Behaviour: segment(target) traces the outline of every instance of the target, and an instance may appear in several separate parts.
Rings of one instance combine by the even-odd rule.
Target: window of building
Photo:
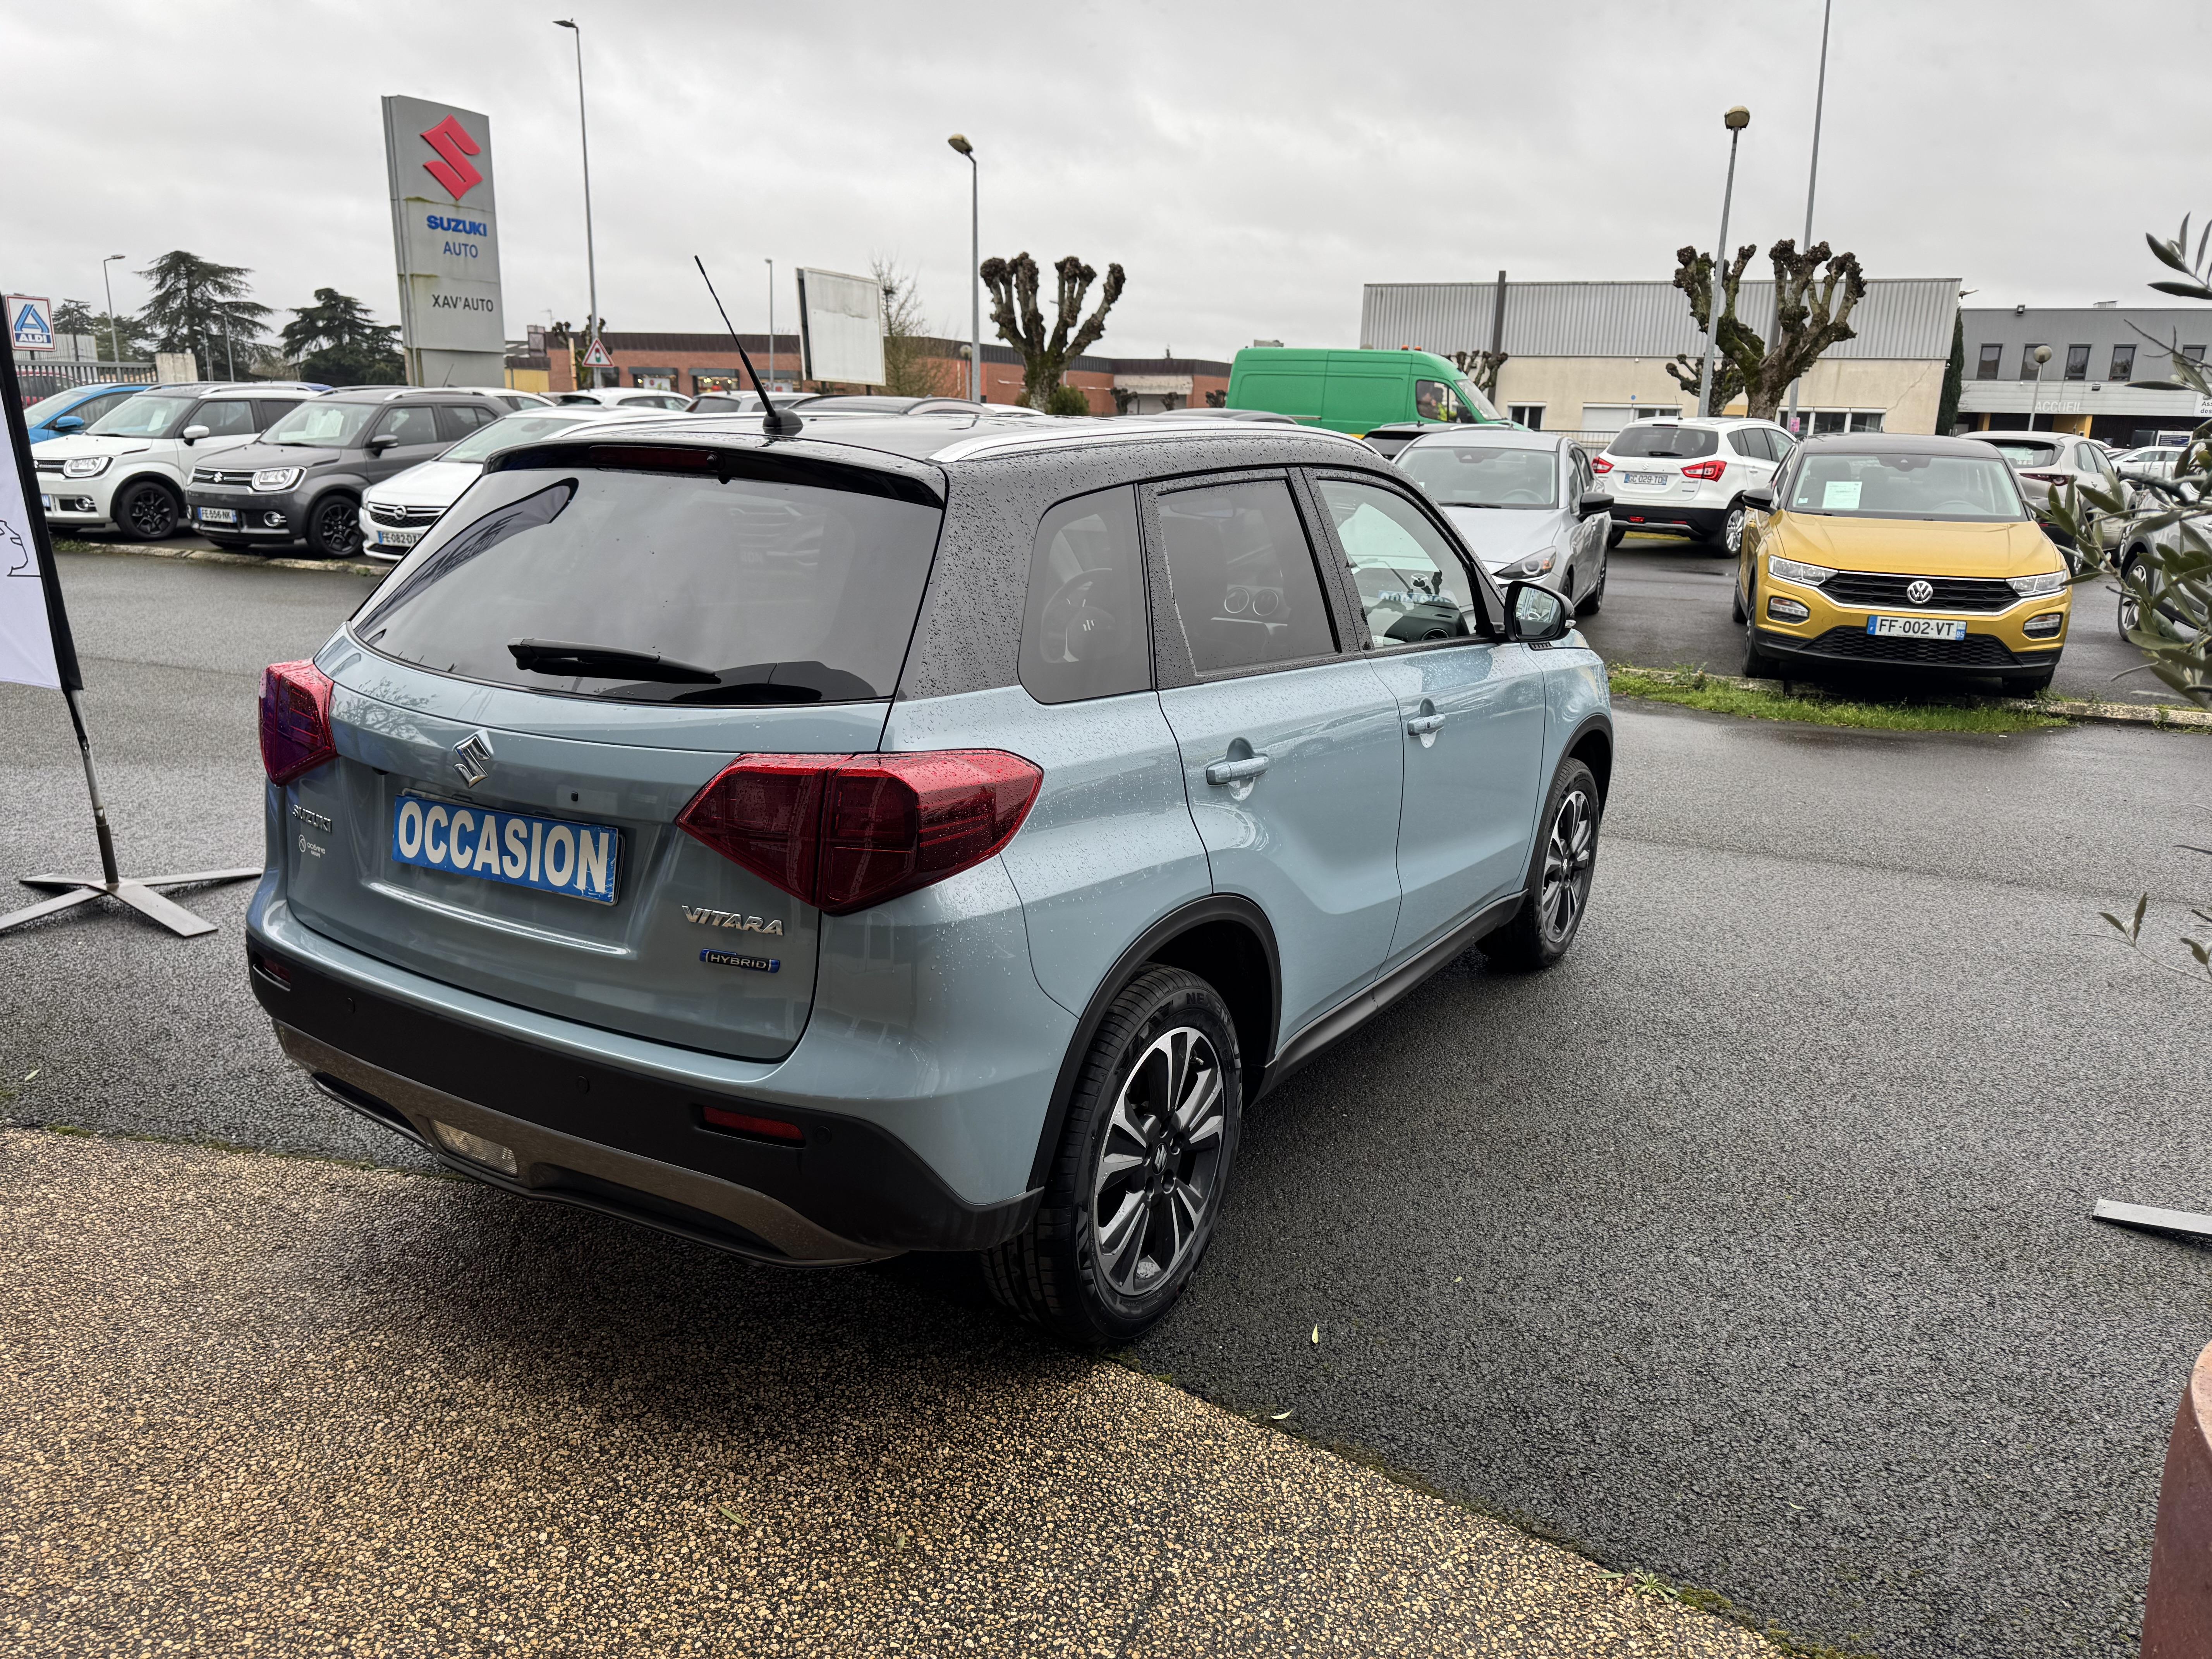
[[[2032,381],[2037,380],[2039,368],[2034,355],[2041,343],[2030,343],[2022,346],[2020,377],[2021,380]]]
[[[1810,434],[1815,436],[1836,435],[1849,433],[1875,433],[1883,430],[1884,410],[1810,410]]]
[[[2091,347],[2087,344],[2072,344],[2068,347],[2063,377],[2067,380],[2075,381],[2087,380]]]
[[[1545,405],[1540,404],[1517,404],[1509,406],[1509,416],[1510,420],[1532,430],[1542,430]]]
[[[633,370],[631,384],[636,387],[665,391],[677,390],[678,371],[673,368],[641,368]]]
[[[1994,380],[2000,378],[2003,348],[2002,343],[1988,343],[1979,346],[1976,378],[1984,380]]]
[[[2185,345],[2182,349],[2182,356],[2190,362],[2201,364],[2204,360],[2206,347],[2201,343],[2194,345]]]
[[[2133,374],[2136,348],[2132,343],[2112,347],[2108,379],[2113,381],[2124,382],[2131,379]]]

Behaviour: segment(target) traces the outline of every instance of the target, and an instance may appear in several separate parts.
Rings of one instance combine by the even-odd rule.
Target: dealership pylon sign
[[[401,312],[402,338],[409,383],[422,386],[503,386],[505,338],[489,121],[481,112],[416,98],[386,95],[382,108]]]

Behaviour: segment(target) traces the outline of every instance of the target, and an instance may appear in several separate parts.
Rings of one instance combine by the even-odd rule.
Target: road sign
[[[584,367],[597,368],[612,367],[611,359],[602,339],[595,338],[586,351],[582,360]]]
[[[9,295],[4,301],[8,328],[15,351],[52,351],[57,344],[52,322],[52,306],[47,298]]]

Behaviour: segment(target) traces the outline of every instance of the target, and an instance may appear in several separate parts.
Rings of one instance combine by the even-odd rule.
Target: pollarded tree
[[[1103,336],[1107,315],[1121,294],[1126,280],[1122,266],[1110,264],[1096,310],[1079,323],[1083,303],[1098,273],[1075,256],[1064,257],[1053,267],[1058,280],[1055,324],[1048,336],[1038,302],[1041,273],[1034,259],[1024,251],[1010,261],[995,257],[983,262],[979,273],[992,295],[991,317],[1000,337],[1022,353],[1024,368],[1023,403],[1042,410],[1053,392],[1060,386],[1068,361],[1084,353]]]
[[[1717,325],[1710,327],[1716,344],[1713,410],[1723,410],[1738,391],[1744,394],[1751,417],[1775,420],[1791,383],[1802,377],[1832,346],[1856,337],[1848,319],[1866,290],[1866,281],[1855,253],[1833,253],[1825,241],[1799,251],[1793,239],[1784,239],[1769,250],[1775,281],[1775,323],[1771,343],[1742,323],[1737,314],[1737,299],[1744,270],[1756,249],[1745,245],[1721,274],[1721,304]],[[1685,292],[1701,331],[1709,331],[1714,282],[1712,259],[1691,246],[1679,249],[1674,285]],[[1669,375],[1693,396],[1701,383],[1697,359],[1685,355],[1667,366]]]

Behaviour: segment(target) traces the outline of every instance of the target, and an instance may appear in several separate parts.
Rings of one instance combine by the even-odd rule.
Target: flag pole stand
[[[217,931],[217,926],[172,902],[155,889],[226,883],[258,878],[264,872],[257,866],[134,878],[121,878],[76,688],[65,686],[64,693],[81,753],[93,810],[102,869],[100,878],[46,875],[21,878],[26,886],[55,890],[55,895],[0,918],[0,933],[103,896],[116,899],[181,937],[196,937]]]

